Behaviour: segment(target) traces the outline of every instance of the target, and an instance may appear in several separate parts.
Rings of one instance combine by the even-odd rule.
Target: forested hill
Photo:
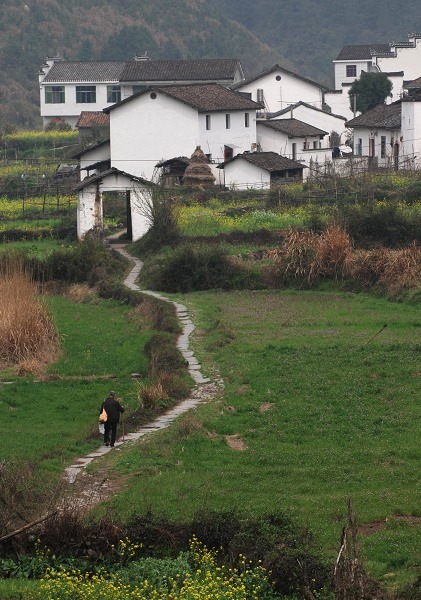
[[[0,131],[12,123],[26,128],[40,125],[37,73],[46,56],[59,54],[67,60],[131,59],[135,54],[147,52],[153,58],[239,57],[248,75],[272,66],[276,62],[303,75],[329,85],[333,82],[332,62],[343,44],[385,42],[393,39],[405,42],[407,31],[421,31],[419,0],[407,4],[404,11],[396,0],[385,0],[379,5],[360,0],[345,2],[337,0],[296,0],[292,3],[285,0],[91,0],[2,0],[0,15]]]
[[[277,53],[287,57],[295,66],[299,73],[328,85],[332,85],[333,70],[332,62],[344,45],[353,44],[387,43],[391,41],[407,41],[407,32],[421,32],[421,0],[402,3],[395,0],[383,0],[379,3],[365,0],[320,0],[316,2],[312,0],[241,0],[208,0],[208,5],[221,9],[225,16],[241,23]]]
[[[280,61],[291,68],[292,64],[261,42],[242,25],[228,20],[214,7],[210,7],[208,0],[89,0],[2,0],[0,14],[0,130],[11,122],[26,127],[36,125],[39,109],[38,71],[47,56],[61,55],[66,60],[128,60],[146,51],[151,58],[183,58],[226,57],[239,58],[249,73],[254,72]]]

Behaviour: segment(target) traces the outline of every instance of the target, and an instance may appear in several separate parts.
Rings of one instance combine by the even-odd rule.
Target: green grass
[[[136,387],[130,376],[132,372],[144,373],[146,369],[146,359],[143,353],[143,345],[151,333],[146,330],[142,331],[128,318],[129,309],[113,301],[100,301],[96,304],[75,304],[62,297],[51,297],[49,301],[61,339],[62,356],[48,369],[52,381],[38,381],[32,377],[12,377],[10,371],[0,374],[1,381],[12,381],[12,384],[0,384],[0,437],[7,440],[13,434],[13,443],[4,448],[1,455],[9,460],[29,458],[36,462],[42,462],[43,467],[59,472],[76,456],[82,455],[100,444],[97,425],[100,404],[110,389],[115,389],[119,397],[123,398],[129,411],[137,408]],[[91,376],[114,375],[117,379],[85,379]],[[70,378],[54,380],[54,374]]]
[[[213,362],[219,370],[226,385],[225,396],[195,410],[196,420],[160,433],[134,451],[126,450],[116,464],[119,471],[135,476],[129,490],[114,501],[113,509],[126,518],[131,512],[151,508],[181,518],[204,507],[218,509],[237,507],[255,514],[282,509],[290,512],[314,531],[331,561],[338,549],[341,529],[345,522],[347,497],[351,498],[360,523],[391,520],[395,514],[419,515],[416,491],[419,474],[418,422],[419,412],[420,318],[416,308],[362,295],[317,292],[242,292],[238,293],[195,293],[179,299],[190,308],[199,331],[196,337],[197,353],[211,372]],[[390,586],[414,576],[417,562],[416,547],[419,531],[409,524],[405,532],[384,531],[363,539],[364,554],[372,573],[386,580]],[[235,451],[228,446],[225,436],[238,434],[247,446],[246,451]],[[272,405],[265,413],[259,410],[264,402]],[[370,341],[385,323],[388,327]]]
[[[43,238],[38,240],[31,240],[6,243],[0,243],[0,253],[9,251],[11,249],[23,252],[30,257],[46,258],[56,250],[74,245],[70,242],[64,242],[60,240],[52,238]]]
[[[20,579],[0,579],[0,598],[7,600],[20,600],[23,598],[31,598],[31,594],[34,594],[39,591],[40,582],[36,580]]]

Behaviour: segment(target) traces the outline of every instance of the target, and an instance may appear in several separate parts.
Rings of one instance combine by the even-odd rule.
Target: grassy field
[[[127,449],[115,460],[120,473],[134,477],[128,492],[114,499],[113,509],[125,518],[132,513],[152,509],[183,518],[202,508],[226,509],[230,506],[256,514],[282,509],[289,512],[313,530],[331,561],[337,553],[341,529],[345,522],[347,498],[351,498],[359,522],[375,533],[362,536],[364,557],[371,574],[387,582],[392,588],[415,576],[419,546],[419,505],[416,492],[419,481],[419,438],[420,324],[418,309],[367,296],[326,292],[262,292],[216,293],[194,293],[178,299],[189,307],[197,326],[195,348],[211,375],[216,366],[226,385],[224,396],[195,411],[169,431],[157,434],[134,450]]]
[[[96,304],[76,304],[62,297],[51,297],[49,302],[61,339],[61,356],[48,370],[47,380],[39,380],[35,377],[15,377],[10,369],[0,373],[0,382],[11,381],[11,384],[0,383],[0,435],[4,440],[13,435],[13,443],[3,447],[0,456],[8,460],[29,458],[45,468],[59,473],[76,456],[82,455],[101,443],[98,433],[97,416],[101,402],[111,388],[116,390],[118,396],[124,398],[126,406],[133,410],[137,407],[136,387],[130,376],[133,372],[144,373],[146,369],[146,359],[143,353],[143,346],[150,334],[149,330],[141,331],[129,317],[129,309],[114,301],[100,301]],[[115,379],[110,381],[100,376],[114,375]]]

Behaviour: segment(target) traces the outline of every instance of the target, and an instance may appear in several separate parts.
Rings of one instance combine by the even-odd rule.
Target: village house
[[[258,104],[218,84],[210,83],[178,86],[153,87],[134,95],[104,110],[110,115],[110,153],[111,165],[121,170],[149,180],[154,179],[156,165],[175,157],[190,156],[194,148],[200,146],[206,155],[210,163],[219,163],[240,153],[256,150],[256,112],[259,108]]]
[[[240,81],[244,76],[240,61],[236,59],[155,60],[146,56],[137,56],[131,61],[65,61],[59,57],[47,58],[39,73],[40,99],[40,113],[45,127],[53,121],[60,119],[74,128],[82,111],[99,111],[145,89],[151,85],[161,86],[178,84],[215,82],[227,87]]]
[[[316,161],[320,164],[332,159],[332,150],[330,146],[328,132],[320,129],[294,118],[288,118],[284,119],[259,120],[257,123],[257,138],[259,150],[263,152],[274,152],[294,161],[298,161],[308,167],[312,162]]]
[[[301,163],[282,156],[275,152],[256,152],[252,153],[239,154],[219,165],[219,169],[223,170],[224,176],[224,184],[227,188],[240,190],[249,189],[273,189],[287,182],[299,181],[303,181],[303,172],[306,167]]]
[[[402,99],[390,104],[381,104],[351,120],[346,124],[352,129],[354,136],[354,157],[365,157],[368,166],[379,167],[391,167],[398,169],[421,168],[421,87],[417,86],[420,79],[407,84],[408,92]]]
[[[251,77],[237,83],[230,88],[246,96],[262,105],[261,115],[277,112],[287,107],[300,101],[306,102],[320,109],[323,107],[323,95],[327,88],[309,79],[305,78],[282,67],[277,64],[272,67]]]

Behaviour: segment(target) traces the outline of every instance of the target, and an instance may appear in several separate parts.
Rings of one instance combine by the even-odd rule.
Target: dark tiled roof
[[[44,79],[42,83],[63,82],[118,82],[125,65],[126,61],[103,61],[81,62],[59,61],[54,64]]]
[[[343,47],[336,59],[337,60],[361,60],[370,59],[374,53],[387,54],[391,54],[389,44],[369,44],[367,45],[348,45]]]
[[[408,95],[402,98],[402,102],[421,102],[421,90],[417,88],[415,88],[410,91]]]
[[[301,163],[282,156],[274,152],[255,152],[251,153],[239,154],[218,166],[223,168],[225,165],[241,158],[254,165],[264,169],[269,172],[280,171],[290,169],[303,169],[307,167]]]
[[[199,110],[199,112],[233,110],[256,110],[260,108],[260,104],[246,98],[241,95],[218,84],[211,83],[209,84],[203,84],[180,86],[166,86],[158,89],[160,92],[172,97]]]
[[[352,128],[364,128],[368,127],[370,128],[399,129],[401,126],[401,101],[396,102],[388,105],[384,104],[380,104],[346,123],[346,126]]]
[[[82,111],[77,122],[75,126],[76,128],[95,127],[104,127],[109,126],[109,115],[101,111]]]
[[[187,81],[232,80],[237,70],[242,74],[242,69],[239,60],[235,59],[196,59],[192,60],[156,60],[134,61],[127,62],[121,76],[121,81],[137,81],[154,82],[177,81]]]
[[[407,89],[414,89],[421,88],[421,76],[416,79],[404,83],[404,87]]]
[[[308,124],[294,118],[287,119],[258,121],[257,124],[261,125],[286,134],[290,137],[304,137],[326,135],[327,132]]]
[[[274,72],[280,71],[298,79],[302,81],[306,82],[319,88],[323,90],[327,89],[326,87],[314,81],[307,78],[301,76],[295,73],[284,68],[277,64],[274,65],[274,66],[268,69],[258,73],[250,77],[231,86],[231,89],[237,90],[248,84],[253,82],[262,77],[270,74]]]
[[[153,183],[145,179],[141,178],[120,170],[112,166],[109,170],[87,177],[80,182],[75,188],[77,191],[83,189],[91,184],[104,179],[111,175],[120,175],[124,176],[128,178],[132,181],[143,183],[147,185],[153,186]]]
[[[200,112],[225,111],[246,110],[257,110],[261,108],[261,105],[221,85],[214,83],[206,83],[204,84],[197,84],[156,87],[151,87],[146,90],[131,96],[114,105],[104,109],[105,112],[110,112],[125,103],[130,102],[141,96],[152,92],[161,93],[175,99],[196,109]]]
[[[181,156],[183,157],[176,157],[169,159],[160,162],[155,165],[158,169],[165,166],[169,166],[178,163],[183,163],[187,165],[190,164],[190,159],[187,157]]]
[[[338,115],[333,113],[327,112],[321,109],[303,101],[300,101],[291,105],[290,105],[284,109],[278,111],[269,115],[271,119],[275,117],[280,115],[287,114],[296,108],[302,106],[313,110],[317,112],[325,114],[346,121],[346,118],[341,115]]]

